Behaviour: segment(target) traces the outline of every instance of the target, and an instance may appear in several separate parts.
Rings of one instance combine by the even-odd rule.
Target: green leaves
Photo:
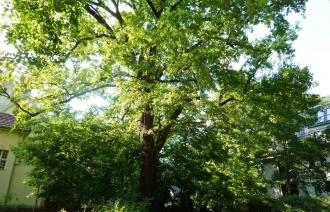
[[[190,1],[142,1],[64,0],[11,0],[12,22],[4,28],[8,42],[16,47],[16,52],[2,55],[0,67],[4,72],[1,76],[2,82],[12,80],[16,93],[9,97],[18,108],[18,119],[34,132],[31,140],[19,147],[23,157],[36,167],[32,172],[31,185],[43,187],[42,196],[51,195],[54,200],[59,200],[59,194],[64,194],[74,201],[72,194],[78,195],[82,202],[94,201],[101,196],[112,197],[123,195],[118,189],[124,187],[124,192],[136,189],[137,161],[138,147],[146,143],[161,161],[161,178],[168,183],[163,185],[177,185],[187,191],[186,197],[194,200],[196,207],[231,208],[238,204],[233,198],[245,202],[251,198],[262,196],[264,185],[260,172],[260,156],[267,152],[272,137],[281,140],[293,135],[301,126],[311,123],[310,108],[318,103],[317,96],[306,93],[313,85],[312,78],[307,68],[302,69],[291,62],[293,57],[292,42],[296,37],[296,28],[291,27],[286,19],[289,12],[304,12],[305,0],[267,1],[220,0]],[[83,99],[94,94],[110,102],[109,108],[98,108],[97,113],[75,114],[70,113],[70,101],[75,98]],[[249,39],[250,30],[259,25],[269,28],[269,34],[257,40]],[[90,182],[94,186],[88,186],[83,182]],[[108,91],[115,86],[116,92]],[[143,141],[147,136],[150,143]],[[0,95],[8,96],[4,91]],[[62,181],[61,187],[56,185]]]
[[[123,135],[120,130],[98,118],[87,117],[82,120],[78,121],[69,114],[64,114],[59,117],[53,116],[34,119],[30,126],[33,132],[26,141],[22,142],[15,151],[19,158],[23,159],[29,165],[33,166],[28,183],[33,187],[42,188],[37,195],[41,197],[47,197],[51,202],[55,202],[63,207],[73,207],[74,205],[78,207],[82,204],[90,205],[99,203],[101,197],[107,199],[115,197],[128,197],[128,194],[135,190],[138,174],[137,169],[138,163],[137,159],[138,155],[137,148],[137,137],[133,135]]]

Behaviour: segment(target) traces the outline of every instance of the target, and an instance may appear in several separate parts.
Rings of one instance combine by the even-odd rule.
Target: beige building
[[[31,168],[25,165],[16,158],[12,150],[18,143],[23,140],[26,134],[19,132],[11,132],[11,128],[15,121],[15,117],[12,115],[13,105],[1,96],[0,99],[0,204],[13,205],[35,206],[35,198],[31,196],[32,188],[25,184],[24,181],[30,169]],[[8,91],[12,92],[11,90]]]

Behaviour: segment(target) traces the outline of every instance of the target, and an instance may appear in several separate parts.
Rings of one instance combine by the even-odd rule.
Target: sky
[[[298,39],[294,42],[294,47],[296,50],[296,61],[299,65],[303,66],[307,66],[313,74],[314,80],[318,82],[318,85],[311,90],[312,93],[316,93],[322,96],[330,96],[330,0],[309,0],[306,7],[305,19],[301,20],[300,25],[301,29],[298,34]]]

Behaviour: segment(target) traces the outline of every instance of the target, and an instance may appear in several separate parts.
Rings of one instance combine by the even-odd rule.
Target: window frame
[[[8,158],[9,152],[9,150],[4,149],[0,149],[0,171],[3,170],[5,170],[6,164]]]
[[[318,111],[317,114],[317,123],[320,123],[325,122],[325,111]],[[320,115],[321,114],[323,115]]]

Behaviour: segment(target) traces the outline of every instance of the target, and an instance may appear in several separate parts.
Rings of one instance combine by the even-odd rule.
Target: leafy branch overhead
[[[216,72],[225,71],[230,75],[236,75],[251,81],[257,71],[251,72],[254,68],[269,67],[268,59],[273,50],[282,51],[289,47],[290,35],[291,31],[282,27],[289,26],[284,16],[289,10],[298,11],[303,8],[304,1],[295,1],[278,4],[274,2],[234,2],[230,3],[209,1],[198,2],[182,1],[76,1],[54,1],[45,2],[32,2],[22,3],[18,1],[12,1],[16,13],[12,15],[18,22],[8,26],[8,39],[18,50],[12,62],[24,64],[35,70],[32,78],[47,71],[36,71],[48,69],[48,76],[52,76],[60,70],[66,72],[57,78],[68,79],[71,70],[63,70],[63,65],[70,63],[78,64],[84,61],[93,65],[92,69],[85,70],[86,74],[93,75],[96,82],[98,74],[104,76],[113,84],[136,76],[133,80],[152,82],[156,84],[160,82],[177,82],[183,87],[188,84],[192,74],[199,90],[217,92],[226,93],[226,87],[220,84],[225,82],[227,76],[221,76]],[[257,42],[249,42],[247,35],[247,30],[261,23],[265,24],[275,33]],[[231,73],[232,65],[242,56],[247,58],[245,66],[237,73]],[[81,89],[81,84],[72,82],[72,89]],[[26,84],[27,89],[37,89],[30,85]],[[190,64],[190,68],[186,70],[186,64]],[[278,43],[280,35],[282,43]],[[32,10],[34,13],[25,13]]]

